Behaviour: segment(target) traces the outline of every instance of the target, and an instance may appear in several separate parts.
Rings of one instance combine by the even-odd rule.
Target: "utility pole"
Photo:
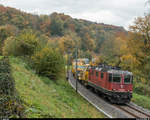
[[[67,56],[67,75],[66,79],[68,80],[69,78],[69,69],[70,71],[69,67],[70,69],[69,65],[70,61],[68,60],[70,60],[70,56],[68,55],[70,55],[70,51],[68,49]]]
[[[69,78],[69,53],[67,53],[67,75],[66,80],[70,79]]]
[[[69,51],[68,58],[68,78],[69,80],[69,76],[70,66],[70,61],[71,53]]]
[[[76,91],[77,93],[78,85],[78,81],[77,68],[77,64],[78,60],[77,62],[78,56],[78,47],[76,45]]]

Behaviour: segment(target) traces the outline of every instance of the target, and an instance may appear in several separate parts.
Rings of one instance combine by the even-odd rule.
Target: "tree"
[[[49,77],[50,78],[53,80],[57,80],[57,78],[59,78],[63,72],[61,71],[65,71],[64,68],[64,60],[62,54],[60,54],[60,52],[58,50],[50,48],[47,46],[44,47],[44,48],[39,51],[38,51],[32,56],[33,68],[35,69],[38,74]]]
[[[2,49],[5,39],[7,39],[7,37],[13,36],[17,34],[18,32],[18,30],[15,26],[11,25],[7,25],[3,26],[0,26],[0,55],[2,55]]]
[[[105,61],[105,62],[114,66],[120,66],[125,68],[126,67],[122,65],[123,60],[122,57],[128,55],[129,51],[128,47],[126,34],[122,33],[123,32],[119,32],[114,36],[110,35],[108,40],[105,40],[103,43],[101,48],[100,49],[100,61]]]
[[[48,36],[50,36],[51,32],[50,34],[50,27],[51,21],[49,16],[45,15],[40,15],[40,22],[41,20],[40,25],[40,29],[42,32],[43,33],[44,33]]]
[[[150,66],[149,68],[150,64],[149,62],[150,60],[150,15],[148,15],[144,17],[139,17],[135,20],[135,24],[131,26],[130,27],[130,37],[128,42],[128,46],[131,52],[132,56],[136,58],[136,59],[139,63],[138,66],[134,67],[139,71],[139,74],[136,76],[140,76],[143,80],[143,77],[149,85],[150,84],[149,79],[150,81],[150,76],[149,72],[150,70]]]
[[[60,17],[55,13],[54,12],[51,16],[51,24],[50,25],[51,35],[58,36],[62,36],[63,34],[64,27],[63,29],[64,24]]]
[[[79,35],[81,38],[81,48],[83,51],[87,51],[87,50],[91,51],[95,49],[95,43],[93,38],[91,37],[88,27],[84,27],[83,29],[82,27],[80,34]]]
[[[80,38],[78,37],[74,34],[69,34],[71,35],[66,35],[60,38],[58,42],[59,43],[59,47],[62,53],[64,53],[73,52],[75,49],[77,45],[79,49],[80,47]]]
[[[31,56],[40,45],[39,44],[39,40],[35,33],[31,30],[27,29],[29,30],[23,30],[20,34],[15,37],[9,37],[9,38],[5,40],[3,48],[3,54],[9,56],[9,55],[20,56],[27,56],[25,55]]]
[[[138,17],[135,21],[135,25],[131,26],[130,27],[130,31],[135,33],[141,36],[142,37],[140,37],[142,42],[144,42],[144,44],[145,44],[143,49],[145,52],[149,52],[150,50],[150,14],[144,17]]]
[[[27,29],[28,30],[23,30],[16,38],[16,40],[18,44],[17,47],[18,45],[18,50],[20,51],[20,55],[29,55],[29,56],[33,54],[35,50],[39,47],[39,43],[38,45],[39,40],[37,36],[36,37],[36,33],[31,30]]]

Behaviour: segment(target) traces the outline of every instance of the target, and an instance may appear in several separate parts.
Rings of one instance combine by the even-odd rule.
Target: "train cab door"
[[[100,85],[103,89],[104,87],[105,82],[104,79],[104,72],[101,71],[100,74]]]
[[[98,86],[101,86],[103,81],[101,77],[101,71],[98,71],[97,76],[97,82]]]
[[[121,82],[120,89],[124,89],[124,85],[125,87],[124,82],[124,75],[122,73],[121,78]]]
[[[106,73],[105,88],[108,89],[110,89],[112,84],[111,83],[113,78],[112,77],[112,73]]]
[[[93,70],[92,75],[93,73],[92,79],[92,81],[95,85],[97,83],[96,76],[96,70]]]
[[[92,69],[89,69],[89,74],[88,78],[89,76],[89,81],[91,81],[92,77]]]
[[[90,70],[89,81],[93,83],[94,81],[94,76],[95,72],[94,74],[95,70],[91,69]]]
[[[103,74],[103,86],[106,90],[108,85],[107,78],[107,72],[103,72],[104,76]]]
[[[100,85],[100,78],[99,71],[97,69],[95,76],[95,81],[98,86]]]

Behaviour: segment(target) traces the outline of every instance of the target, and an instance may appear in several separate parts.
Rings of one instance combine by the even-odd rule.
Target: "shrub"
[[[15,117],[23,117],[24,115],[24,107],[20,104],[23,102],[16,96],[15,85],[14,80],[11,73],[11,68],[10,66],[8,57],[2,57],[4,58],[0,59],[0,118],[7,118],[12,116]]]
[[[11,37],[6,40],[5,39],[3,50],[3,55],[7,55],[8,57],[8,55],[21,56],[27,56],[25,55],[31,56],[39,46],[39,40],[36,34],[31,30],[26,30],[22,31],[17,37]]]
[[[15,96],[4,95],[0,95],[0,99],[1,97],[0,102],[0,119],[3,118],[8,118],[12,117],[14,118],[21,117],[21,118],[25,116],[24,111],[25,110],[23,106],[22,105],[22,101],[18,98]]]
[[[16,45],[16,41],[15,37],[9,37],[4,41],[4,45],[2,51],[2,52],[4,56],[12,56],[12,55],[16,56],[18,53],[16,52],[18,52],[16,48],[17,48]]]
[[[4,43],[5,39],[8,39],[6,38],[17,34],[18,30],[15,26],[11,25],[3,25],[5,26],[0,26],[0,55],[2,55],[2,47]]]
[[[60,76],[63,71],[64,67],[64,61],[63,57],[58,50],[57,50],[47,47],[44,48],[34,54],[31,59],[32,59],[33,67],[36,71],[38,74],[46,76],[54,80],[55,80]]]
[[[14,83],[14,79],[12,78],[11,71],[8,58],[6,57],[5,57],[1,59],[0,62],[0,94],[13,95],[14,93],[14,88],[15,90]]]
[[[150,96],[150,89],[149,85],[144,84],[140,83],[135,83],[134,86],[134,91],[139,94],[144,95]]]

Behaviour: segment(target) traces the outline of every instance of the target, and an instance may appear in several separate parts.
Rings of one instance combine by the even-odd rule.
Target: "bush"
[[[25,55],[31,56],[39,46],[39,40],[36,34],[31,30],[26,30],[22,31],[17,37],[9,37],[6,41],[5,39],[3,50],[3,55],[7,56],[11,55],[18,56],[27,56]]]
[[[134,86],[134,91],[138,94],[150,96],[150,89],[149,85],[147,85],[140,83],[135,83]]]
[[[3,25],[5,26],[0,26],[0,55],[2,55],[2,49],[5,39],[8,39],[6,38],[17,34],[18,29],[14,26],[12,25]]]
[[[2,51],[2,52],[4,56],[14,56],[12,55],[16,56],[18,54],[17,51],[18,53],[16,45],[16,41],[15,37],[9,37],[4,41],[4,45]]]
[[[24,110],[25,110],[23,106],[22,105],[22,101],[15,96],[4,95],[0,95],[0,99],[1,97],[0,102],[0,119],[3,118],[11,118],[11,117],[15,118],[19,117],[23,118],[25,116],[24,114]]]
[[[11,73],[11,68],[10,66],[8,57],[2,57],[4,58],[0,59],[0,118],[17,117],[23,117],[24,115],[24,107],[21,105],[22,101],[18,98],[16,96],[15,85],[14,80]]]
[[[55,80],[62,74],[64,67],[64,61],[63,57],[60,53],[60,52],[51,48],[47,47],[44,48],[34,54],[31,59],[32,59],[33,67],[36,71],[38,74],[49,77],[51,79]]]
[[[0,62],[0,94],[13,95],[14,93],[15,86],[14,85],[14,79],[12,78],[11,71],[8,58],[6,57],[5,57],[1,59]]]

